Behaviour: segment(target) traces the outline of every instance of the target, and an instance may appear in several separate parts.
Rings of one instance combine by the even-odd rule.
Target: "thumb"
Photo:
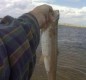
[[[54,21],[54,14],[53,16],[51,12],[49,15],[49,21],[52,22]]]

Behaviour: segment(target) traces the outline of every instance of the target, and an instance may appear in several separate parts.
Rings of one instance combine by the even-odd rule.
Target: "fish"
[[[52,23],[51,22],[47,29],[42,30],[41,33],[41,44],[42,54],[44,62],[45,68],[47,74],[48,80],[56,80],[56,76],[57,66],[57,62],[58,48],[58,40],[57,42],[58,38],[58,28],[59,14],[59,10],[55,10],[54,13],[54,19]]]

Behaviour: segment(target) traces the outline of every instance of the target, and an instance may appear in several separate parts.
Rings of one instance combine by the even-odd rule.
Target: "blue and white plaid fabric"
[[[2,19],[2,21],[0,23],[0,80],[30,80],[30,78],[32,74],[36,61],[36,50],[39,43],[40,37],[40,32],[39,25],[36,19],[33,15],[29,13],[30,14],[25,14],[20,17],[17,19],[15,19],[9,16]]]

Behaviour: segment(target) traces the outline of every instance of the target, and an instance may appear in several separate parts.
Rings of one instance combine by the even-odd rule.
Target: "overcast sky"
[[[86,0],[31,0],[33,1],[29,0],[0,0],[0,17],[4,17],[6,15],[10,15],[14,17],[17,17],[21,15],[26,12],[28,12],[38,5],[45,4],[45,3],[50,5],[55,9],[59,9],[60,11],[60,23],[65,23],[79,25],[86,25]]]

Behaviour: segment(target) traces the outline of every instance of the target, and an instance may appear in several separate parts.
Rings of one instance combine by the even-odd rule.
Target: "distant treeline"
[[[82,27],[86,28],[86,26],[80,25],[71,24],[67,24],[63,23],[64,24],[59,23],[59,25],[69,27],[77,27],[81,28],[79,27],[83,28]]]

